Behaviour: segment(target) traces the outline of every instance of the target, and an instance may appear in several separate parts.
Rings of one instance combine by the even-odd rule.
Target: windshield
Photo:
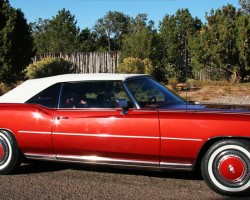
[[[170,105],[183,104],[186,102],[180,97],[176,95],[168,89],[159,83],[154,80],[150,78],[142,78],[140,79],[134,79],[126,81],[127,86],[138,103],[141,108],[157,108]]]

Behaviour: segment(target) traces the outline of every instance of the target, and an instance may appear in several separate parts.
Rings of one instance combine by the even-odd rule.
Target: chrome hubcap
[[[9,152],[8,150],[8,146],[6,142],[3,138],[0,137],[0,165],[4,163],[8,157]]]
[[[235,173],[234,166],[233,165],[229,165],[228,168],[229,172],[234,173]]]
[[[0,142],[0,159],[1,161],[4,156],[4,148],[2,144]]]
[[[249,180],[250,176],[250,165],[249,160],[247,156],[241,152],[236,150],[228,150],[223,152],[222,152],[217,156],[216,157],[213,166],[213,170],[217,180],[222,184],[227,186],[234,187],[238,187],[243,185]]]
[[[238,156],[227,156],[222,160],[221,160],[218,167],[218,171],[221,177],[226,180],[231,182],[235,182],[243,180],[242,179],[242,177],[244,177],[246,173],[246,167],[244,161]]]

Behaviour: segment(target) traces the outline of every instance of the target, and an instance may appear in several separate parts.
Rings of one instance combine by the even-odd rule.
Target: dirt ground
[[[223,85],[212,85],[214,84],[208,85],[203,85],[193,88],[190,89],[186,91],[185,89],[177,91],[178,94],[184,98],[190,100],[190,101],[201,102],[216,102],[220,103],[222,99],[226,99],[227,103],[242,104],[250,104],[250,85],[249,83],[235,84],[228,84],[230,83]],[[235,100],[237,97],[237,101]],[[168,88],[172,89],[171,87]]]

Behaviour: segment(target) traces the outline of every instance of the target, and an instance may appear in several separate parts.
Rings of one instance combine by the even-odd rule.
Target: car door
[[[112,81],[107,82],[98,82],[70,83],[65,85],[62,94],[60,108],[55,113],[55,118],[56,122],[53,128],[53,145],[58,159],[65,160],[72,160],[82,162],[93,162],[109,164],[138,165],[148,166],[155,165],[159,166],[159,151],[160,147],[158,114],[156,110],[151,110],[131,108],[126,113],[122,112],[122,108],[116,108],[115,103],[117,99],[124,99],[128,98],[122,88],[120,83]],[[70,93],[71,97],[67,97],[66,93]]]
[[[12,116],[13,120],[11,123],[18,128],[18,136],[17,134],[19,145],[23,153],[27,156],[55,157],[52,140],[52,129],[54,121],[53,122],[54,113],[58,106],[59,92],[60,94],[61,84],[56,84],[47,88],[36,95],[30,99],[26,102],[28,106],[22,105],[24,106],[19,105],[20,108],[16,111],[12,109],[13,110],[7,114]]]

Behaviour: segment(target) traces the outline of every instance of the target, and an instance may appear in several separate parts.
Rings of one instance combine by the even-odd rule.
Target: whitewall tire
[[[225,140],[216,143],[212,145],[205,155],[202,161],[202,166],[201,166],[203,178],[211,189],[223,195],[235,195],[233,196],[249,194],[250,190],[250,143],[242,140]]]
[[[9,132],[5,130],[1,130],[0,128],[0,174],[7,174],[14,170],[14,168],[18,165],[19,157],[19,153],[17,143],[15,137]]]

